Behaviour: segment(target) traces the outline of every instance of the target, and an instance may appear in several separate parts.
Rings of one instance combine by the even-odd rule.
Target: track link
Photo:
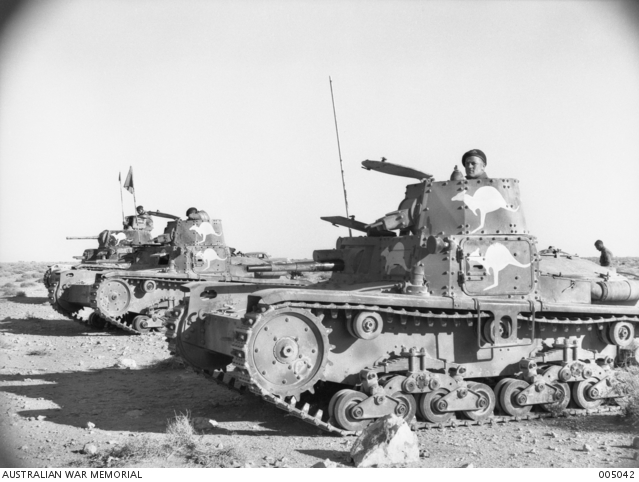
[[[298,401],[293,397],[281,397],[266,391],[251,380],[249,373],[245,366],[245,360],[236,356],[233,361],[235,367],[233,371],[213,370],[204,370],[190,363],[182,356],[183,362],[197,373],[226,388],[242,394],[251,393],[291,415],[326,432],[343,436],[354,435],[358,433],[342,429],[332,424],[327,412],[321,407],[313,406],[302,401]],[[285,307],[315,310],[328,310],[333,317],[338,310],[358,310],[363,309],[395,315],[400,323],[406,323],[410,316],[415,323],[423,322],[434,323],[436,318],[441,323],[452,322],[456,324],[465,322],[470,326],[477,318],[477,311],[447,313],[440,310],[399,310],[388,307],[357,305],[342,305],[315,303],[286,302],[265,307],[263,311]],[[580,409],[568,408],[559,413],[547,412],[532,412],[524,416],[493,415],[489,419],[479,421],[452,419],[444,423],[423,422],[414,420],[411,425],[416,430],[425,430],[486,425],[491,427],[506,423],[574,416],[587,416],[597,414],[621,412],[621,406],[603,405],[594,409]],[[578,318],[558,318],[537,316],[536,320],[549,323],[596,323],[620,321],[637,321],[637,317],[622,316]],[[243,326],[237,329],[233,349],[245,353],[250,327],[258,321],[262,313],[247,313],[243,319]],[[167,339],[170,351],[179,353],[179,344],[172,340]],[[521,317],[521,321],[529,321],[528,317]],[[487,317],[487,314],[480,313],[480,317]]]

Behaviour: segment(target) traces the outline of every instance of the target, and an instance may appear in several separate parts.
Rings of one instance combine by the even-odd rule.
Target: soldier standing
[[[613,255],[611,251],[605,247],[603,242],[600,240],[596,240],[595,245],[596,249],[601,252],[599,261],[600,265],[605,267],[610,266],[613,260]]]

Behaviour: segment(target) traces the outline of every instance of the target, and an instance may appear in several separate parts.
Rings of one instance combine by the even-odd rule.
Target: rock
[[[639,449],[639,437],[634,437],[633,441],[632,442],[632,448]]]
[[[639,460],[639,451],[635,451],[634,456],[633,454],[633,459],[635,460]]]
[[[37,416],[37,420],[42,421],[46,419],[46,416],[42,415],[38,415],[40,416]]]
[[[470,463],[469,463],[462,465],[461,468],[474,468],[474,464]]]
[[[325,459],[325,460],[319,462],[310,467],[312,468],[336,468],[337,464],[329,459]]]
[[[584,444],[582,448],[583,451],[587,452],[591,452],[593,449],[590,445],[586,444]]]
[[[116,367],[131,369],[137,368],[137,363],[132,359],[124,358],[120,358],[116,363]]]
[[[269,465],[271,465],[275,464],[276,461],[275,458],[269,456],[265,456],[264,459]]]
[[[221,450],[224,448],[224,447],[222,443],[219,443],[216,445],[216,449]]]
[[[218,422],[214,420],[202,417],[194,417],[191,422],[194,429],[199,430],[208,430],[214,428],[218,426]]]
[[[28,451],[29,447],[26,445],[22,445],[24,446],[19,447],[19,450],[26,451]]]
[[[391,414],[377,420],[365,428],[351,448],[350,455],[356,467],[368,467],[415,462],[419,461],[419,448],[417,438],[403,418]]]
[[[86,426],[89,430],[95,428],[95,424],[89,421],[89,422],[86,423]]]
[[[90,455],[97,453],[97,446],[93,444],[87,444],[83,446],[82,453]]]

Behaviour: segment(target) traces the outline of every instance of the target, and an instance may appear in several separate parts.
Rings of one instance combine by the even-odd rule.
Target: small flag
[[[130,169],[125,180],[124,185],[123,187],[131,193],[133,194],[134,193],[134,189],[133,176],[132,167],[130,167]]]

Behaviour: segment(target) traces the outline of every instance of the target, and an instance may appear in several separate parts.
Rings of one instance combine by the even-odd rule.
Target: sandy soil
[[[177,467],[202,466],[309,467],[326,458],[344,467],[352,466],[348,455],[355,438],[326,435],[250,395],[241,395],[216,385],[171,361],[162,334],[135,336],[118,331],[96,331],[80,323],[65,319],[50,308],[43,285],[24,287],[25,295],[0,297],[0,429],[4,453],[0,465],[31,467],[98,466]],[[416,467],[459,467],[469,464],[478,467],[637,467],[639,454],[630,446],[639,430],[619,414],[551,419],[481,427],[418,431],[422,457]],[[216,420],[217,424],[196,437],[199,451],[208,455],[204,458],[182,451],[159,454],[143,447],[159,446],[173,440],[166,432],[167,421],[187,412],[192,419]],[[128,459],[109,459],[118,449],[133,444],[139,451]],[[135,369],[118,366],[122,358],[136,361]],[[95,445],[96,454],[82,453],[87,444]]]

